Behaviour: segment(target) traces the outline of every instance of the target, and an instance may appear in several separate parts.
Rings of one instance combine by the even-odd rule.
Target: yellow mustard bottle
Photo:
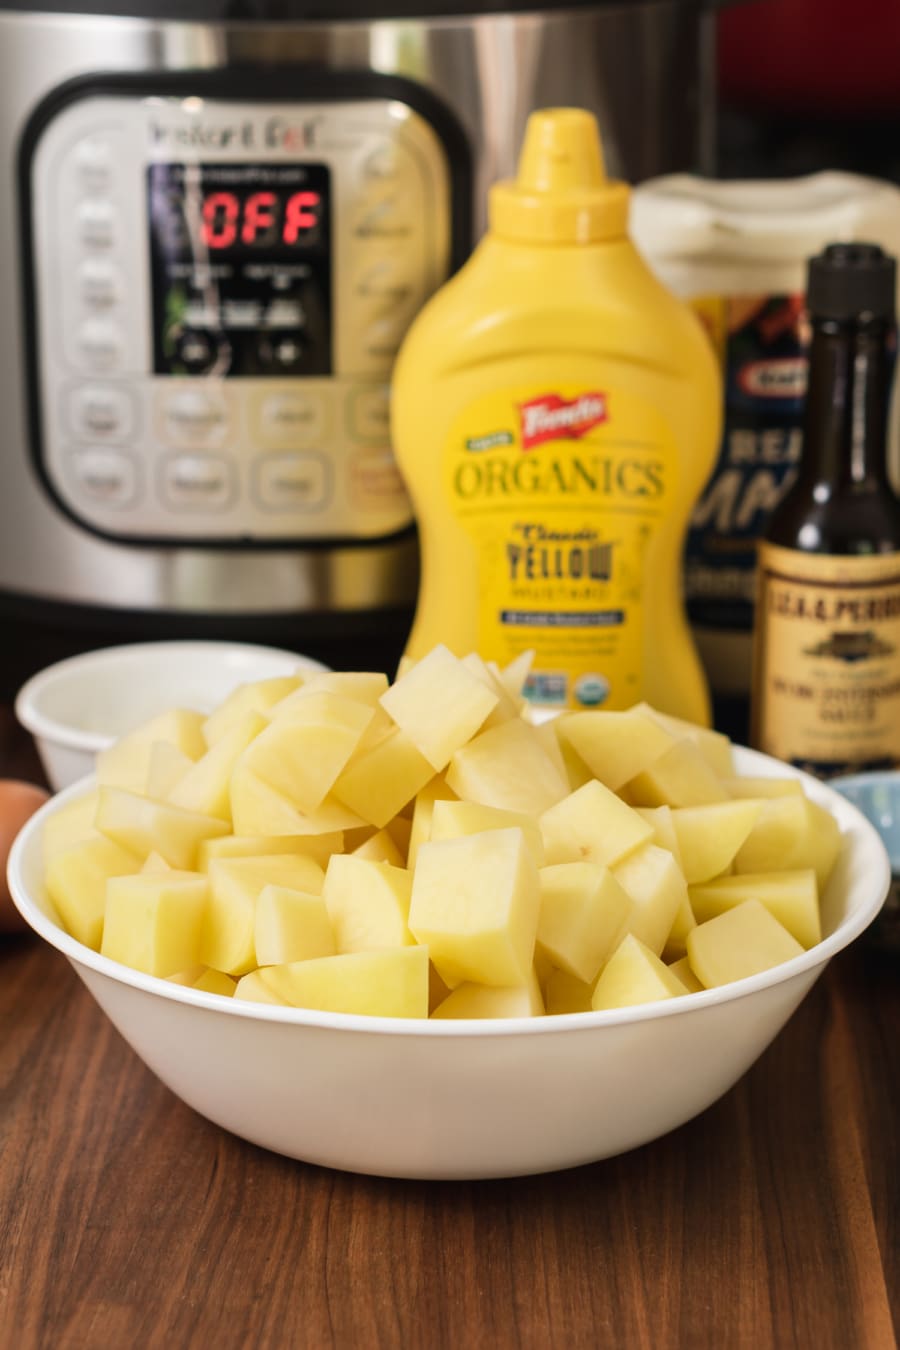
[[[498,183],[489,194],[489,231],[463,269],[432,298],[413,324],[395,366],[392,411],[394,448],[415,505],[423,554],[420,593],[406,655],[417,659],[440,641],[460,656],[472,650],[503,665],[530,649],[535,656],[525,692],[535,706],[626,708],[644,699],[663,711],[699,722],[709,721],[708,690],[685,618],[681,590],[681,558],[688,517],[713,465],[718,442],[721,398],[713,352],[695,316],[654,278],[627,236],[628,187],[606,178],[596,120],[583,109],[550,109],[530,116],[516,181]]]

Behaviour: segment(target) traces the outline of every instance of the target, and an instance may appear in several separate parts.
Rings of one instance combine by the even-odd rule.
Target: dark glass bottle
[[[759,551],[759,589],[755,640],[751,739],[759,748],[823,776],[900,764],[900,505],[887,476],[887,432],[895,327],[896,264],[877,245],[833,244],[809,264],[808,308],[812,327],[802,458],[797,479],[771,518]]]

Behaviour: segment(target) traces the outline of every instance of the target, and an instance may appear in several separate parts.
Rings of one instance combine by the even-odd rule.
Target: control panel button
[[[349,427],[351,433],[356,439],[388,443],[390,435],[390,403],[388,386],[377,385],[356,390],[349,399]]]
[[[118,508],[130,505],[136,499],[138,488],[137,464],[121,451],[105,447],[85,447],[73,450],[69,457],[70,475],[78,497],[106,506]]]
[[[218,366],[227,365],[227,352],[217,337],[203,330],[189,328],[179,335],[175,343],[175,358],[187,374],[198,375],[207,374]]]
[[[382,258],[366,267],[359,275],[355,288],[357,294],[368,298],[387,299],[399,302],[408,301],[414,293],[413,281],[409,274],[406,262],[398,258]]]
[[[353,231],[357,238],[368,240],[402,240],[411,236],[415,229],[410,203],[405,194],[395,194],[385,199],[364,207],[360,212]]]
[[[286,443],[295,447],[304,447],[322,442],[326,433],[326,408],[322,398],[305,392],[286,392],[266,395],[256,402],[255,413],[256,431],[261,440],[269,444],[282,445]]]
[[[255,492],[260,505],[266,509],[276,511],[313,511],[321,509],[326,503],[329,491],[329,470],[325,456],[309,452],[264,455],[256,462],[254,477]]]
[[[105,249],[111,247],[115,240],[115,213],[110,203],[102,200],[86,200],[77,207],[77,230],[82,243],[92,248]]]
[[[228,506],[234,494],[234,468],[225,458],[202,455],[179,454],[166,457],[162,467],[162,496],[165,503],[176,509],[185,509],[199,512],[222,509]]]
[[[68,419],[71,431],[78,437],[86,440],[123,441],[131,438],[135,429],[134,405],[128,393],[122,389],[100,385],[87,385],[73,391],[68,398]]]
[[[118,325],[107,319],[93,318],[85,321],[80,327],[77,337],[77,348],[83,363],[91,369],[101,371],[109,371],[117,369],[121,366],[123,353],[123,337]]]
[[[119,270],[112,262],[103,258],[89,258],[82,263],[78,270],[78,284],[83,302],[93,308],[109,308],[121,297],[121,278]]]
[[[256,347],[258,364],[261,374],[271,374],[276,376],[302,372],[307,362],[308,343],[299,332],[262,333],[257,340]]]
[[[366,449],[358,452],[349,460],[349,493],[354,506],[363,511],[408,510],[411,515],[406,487],[391,453],[388,449]]]
[[[400,151],[396,144],[388,142],[370,152],[366,157],[363,164],[363,173],[366,178],[376,182],[384,182],[396,178],[402,167]]]
[[[220,445],[225,438],[229,425],[228,407],[223,399],[200,389],[184,388],[163,398],[162,409],[163,430],[166,441],[178,445],[199,446]]]
[[[368,357],[390,362],[396,355],[410,322],[408,318],[391,313],[375,319],[362,333],[362,347]]]
[[[112,156],[109,141],[99,136],[89,136],[79,142],[75,149],[75,161],[78,177],[82,186],[90,192],[106,192],[112,183]]]

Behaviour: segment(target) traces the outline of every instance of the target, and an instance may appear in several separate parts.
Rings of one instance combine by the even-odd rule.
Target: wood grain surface
[[[900,966],[862,943],[837,959],[778,1039],[737,1087],[699,1118],[667,1137],[628,1155],[576,1171],[522,1180],[464,1183],[386,1181],[337,1173],[283,1159],[229,1136],[192,1112],[156,1080],[114,1031],[62,957],[31,936],[0,942],[0,1344],[4,1350],[154,1350],[311,1347],[473,1347],[610,1347],[616,1350],[757,1350],[766,1346],[826,1350],[891,1350],[900,1324]],[[0,771],[38,778],[36,761],[7,718],[0,718]]]

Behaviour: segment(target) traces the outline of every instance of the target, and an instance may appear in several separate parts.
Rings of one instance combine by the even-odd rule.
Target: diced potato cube
[[[636,808],[639,814],[653,826],[653,837],[652,841],[660,847],[668,849],[673,855],[681,868],[682,863],[677,835],[674,827],[672,808],[666,805],[655,807],[642,807]]]
[[[54,810],[45,821],[41,835],[42,856],[45,869],[56,855],[76,844],[92,838],[102,838],[94,825],[99,797],[98,792],[94,791]]]
[[[366,842],[376,836],[379,832],[375,827],[365,823],[360,827],[345,831],[343,848],[335,851],[349,853],[353,853]]]
[[[498,695],[489,688],[444,646],[438,645],[395,682],[380,698],[381,705],[404,732],[436,772],[444,771],[454,752],[467,743],[499,703]]]
[[[544,1012],[543,1000],[536,976],[532,972],[527,982],[522,986],[506,988],[486,986],[467,982],[459,985],[430,1015],[437,1020],[524,1017],[542,1016]]]
[[[233,978],[223,973],[201,965],[195,965],[185,970],[166,977],[169,982],[211,993],[226,997],[234,997],[236,982]]]
[[[285,713],[290,714],[298,698],[308,694],[324,692],[351,699],[374,708],[381,696],[388,689],[388,678],[383,672],[324,671],[310,674],[299,691],[274,707],[271,711],[272,717],[278,717]]]
[[[712,768],[695,743],[689,740],[682,740],[675,743],[647,769],[624,785],[629,798],[635,805],[646,806],[669,805],[673,807],[702,805],[728,800],[728,796]]]
[[[397,731],[396,725],[379,703],[373,709],[372,719],[363,734],[354,754],[354,758],[373,749],[389,737],[394,735]]]
[[[387,863],[362,859],[354,855],[334,855],[328,864],[322,893],[334,933],[337,951],[341,953],[378,950],[412,944],[414,940],[408,926],[412,878],[406,870]]]
[[[113,841],[102,836],[87,838],[55,853],[46,863],[45,882],[48,894],[66,930],[78,941],[99,952],[102,938],[106,898],[106,885],[110,878],[135,874],[141,868],[141,861],[132,853]]]
[[[331,692],[308,693],[304,688],[292,703],[290,713],[282,713],[248,745],[241,758],[242,765],[304,813],[310,814],[320,806],[359,743],[374,714],[371,706]]]
[[[167,982],[179,985],[185,987],[193,987],[194,981],[200,977],[208,968],[198,963],[196,963],[184,969],[164,977]]]
[[[566,971],[583,982],[593,982],[626,920],[631,906],[629,896],[608,869],[589,862],[569,862],[545,867],[540,872],[541,900],[537,931],[538,949],[558,968]]]
[[[733,766],[732,745],[727,735],[662,712],[645,703],[635,705],[634,711],[642,712],[655,720],[677,740],[688,739],[694,743],[717,777],[733,775]]]
[[[202,842],[198,850],[197,871],[207,871],[211,858],[269,856],[277,854],[304,855],[324,866],[332,853],[341,852],[344,846],[344,831],[334,831],[319,835],[246,836],[242,835],[228,835]]]
[[[307,815],[298,809],[279,792],[261,779],[244,764],[240,757],[232,773],[230,793],[233,828],[237,835],[286,836],[311,836],[329,834],[339,830],[355,828],[366,823],[360,816],[341,803],[328,796],[315,812]]]
[[[521,700],[523,691],[534,660],[535,654],[533,650],[528,650],[521,653],[511,660],[507,665],[496,672],[498,677],[510,695]]]
[[[254,933],[256,958],[261,966],[281,964],[333,955],[338,951],[323,895],[267,883],[260,892],[255,904]]]
[[[558,721],[558,733],[561,740],[570,744],[598,780],[614,792],[647,769],[673,745],[675,738],[652,717],[635,709],[625,711],[589,711],[564,714]]]
[[[738,851],[748,837],[762,810],[763,801],[746,799],[711,804],[706,806],[675,808],[670,815],[677,838],[682,869],[688,883],[699,883],[719,875],[730,866]]]
[[[407,866],[412,827],[413,802],[408,803],[401,814],[397,815],[390,820],[385,827],[385,831],[391,838],[401,859],[396,865],[401,866]],[[385,861],[392,861],[388,857]]]
[[[428,950],[421,945],[373,952],[359,952],[265,968],[260,972],[263,982],[281,998],[293,1006],[322,1011],[386,1017],[427,1018],[429,973]]]
[[[803,947],[808,948],[818,943],[822,938],[818,890],[815,873],[811,868],[758,874],[736,874],[690,888],[691,900],[697,922],[703,923],[751,898],[760,901]]]
[[[520,707],[518,699],[510,694],[497,673],[496,675],[477,653],[470,653],[462,658],[462,663],[497,699],[496,705],[481,725],[486,729],[489,727],[519,716]]]
[[[561,778],[570,783],[570,789],[574,790],[571,780],[570,767],[578,761],[578,756],[571,752],[571,747],[566,747],[570,752],[568,756],[564,753],[564,747],[559,737],[555,723],[556,718],[537,722],[532,726],[533,732],[554,765]],[[582,765],[586,777],[581,777],[575,786],[579,786],[593,776],[587,768]]]
[[[685,894],[682,899],[675,914],[669,934],[662,951],[662,958],[671,968],[677,960],[685,956],[687,935],[696,925],[697,921],[693,911],[689,894]]]
[[[534,728],[519,720],[511,720],[479,734],[454,755],[446,775],[447,784],[461,799],[528,814],[539,814],[569,794],[569,786],[542,744]]]
[[[685,994],[689,991],[678,978],[649,948],[630,933],[625,937],[604,968],[595,987],[592,999],[592,1007],[594,1011],[620,1008],[653,1002]]]
[[[589,861],[608,866],[618,863],[652,836],[653,827],[611,791],[594,779],[543,812],[539,822],[544,841],[546,864],[576,861]]]
[[[455,793],[448,787],[442,775],[435,775],[415,796],[407,858],[407,864],[410,870],[414,869],[420,845],[430,839],[434,805],[439,800],[457,800]]]
[[[356,813],[359,818],[381,829],[433,778],[433,768],[399,726],[367,750],[362,748],[353,757],[334,785],[334,796]]]
[[[207,747],[211,747],[237,722],[250,713],[266,714],[302,685],[302,677],[298,675],[274,677],[240,685],[208,716],[203,725],[203,735]]]
[[[231,775],[239,757],[268,724],[261,713],[249,712],[234,720],[216,740],[209,750],[183,773],[168,794],[168,800],[174,805],[209,816],[214,816],[231,823],[230,791]]]
[[[539,873],[521,830],[508,828],[420,846],[413,882],[409,926],[417,941],[428,946],[433,964],[450,987],[465,981],[503,987],[525,984],[531,969],[540,900]]]
[[[172,871],[171,865],[159,853],[152,851],[144,861],[140,869],[142,874]],[[197,871],[202,870],[198,868]]]
[[[593,779],[595,775],[565,737],[561,735],[557,727],[558,718],[539,724],[536,730],[543,732],[542,741],[545,747],[548,748],[547,738],[551,733],[555,740],[558,752],[562,760],[564,776],[569,784],[570,791],[574,791]]]
[[[405,868],[405,859],[401,853],[388,830],[386,828],[370,834],[364,841],[351,851],[353,857],[374,861],[386,862],[396,867]]]
[[[210,969],[206,969],[192,984],[195,989],[225,997],[233,997],[236,986],[236,981],[225,973]]]
[[[430,1016],[451,991],[431,962],[429,962],[429,998],[428,1011]]]
[[[692,969],[686,955],[669,964],[669,969],[682,983],[687,991],[692,993],[702,992],[704,987],[697,978]]]
[[[233,997],[238,1000],[265,1003],[283,1006],[288,1006],[288,1000],[282,998],[263,980],[261,971],[257,969],[248,973],[237,980]]]
[[[315,894],[320,892],[324,878],[322,870],[312,859],[298,855],[276,855],[268,857],[212,859],[208,867],[209,899],[200,948],[200,960],[212,967],[232,975],[244,975],[258,965],[255,946],[255,919],[257,900],[265,886],[272,884]]]
[[[98,754],[96,762],[97,781],[101,785],[118,787],[137,792],[143,791],[147,778],[153,743],[160,741],[172,743],[193,761],[201,757],[206,748],[203,732],[204,717],[200,712],[184,709],[173,709],[154,718]]]
[[[717,987],[770,969],[801,954],[804,949],[758,900],[749,900],[699,925],[688,935],[687,944],[688,959],[696,976],[706,988]]]
[[[544,863],[544,842],[538,823],[532,816],[476,803],[453,800],[436,800],[433,805],[431,831],[431,840],[445,840],[497,829],[520,828],[538,866]]]
[[[159,800],[165,800],[171,791],[193,766],[195,762],[171,742],[158,741],[151,744],[146,781],[142,789],[144,795]]]
[[[688,905],[687,887],[681,870],[670,852],[653,844],[646,844],[614,867],[613,874],[630,898],[631,904],[621,936],[627,932],[638,938],[655,956],[659,956],[663,950],[677,916],[683,905]]]
[[[103,834],[142,859],[153,851],[158,852],[174,868],[193,871],[201,840],[227,833],[229,827],[223,820],[152,800],[123,789],[101,787],[95,826]]]
[[[821,806],[805,797],[782,796],[770,799],[765,804],[751,832],[733,860],[736,873],[753,873],[811,868],[815,870],[819,891],[823,890],[841,848],[840,828],[835,818]]]
[[[170,870],[165,872],[114,877],[107,882],[104,926],[100,950],[102,955],[149,975],[165,977],[198,962],[201,930],[207,899],[207,878],[199,874]]]
[[[545,1011],[547,1015],[559,1015],[592,1011],[592,1001],[593,985],[580,980],[564,970],[552,970],[545,984]]]

